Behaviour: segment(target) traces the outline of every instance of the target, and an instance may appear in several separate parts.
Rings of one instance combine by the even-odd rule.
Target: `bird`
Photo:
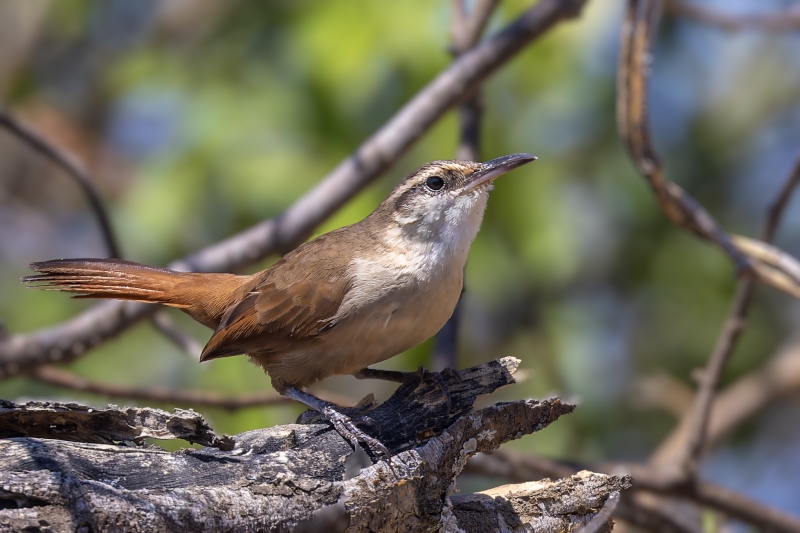
[[[470,248],[480,227],[494,179],[537,158],[527,153],[517,153],[483,162],[443,160],[426,163],[402,180],[373,212],[359,222],[328,232],[293,249],[264,271],[249,275],[173,271],[119,259],[60,259],[30,263],[30,268],[38,274],[24,277],[21,281],[35,288],[75,293],[74,298],[106,298],[162,304],[177,308],[214,331],[201,355],[200,362],[243,354],[269,374],[274,390],[319,412],[356,448],[360,440],[375,453],[390,454],[381,442],[358,428],[356,423],[336,406],[305,391],[309,385],[335,374],[405,382],[412,373],[368,368],[432,338],[451,316],[462,291],[464,269]]]

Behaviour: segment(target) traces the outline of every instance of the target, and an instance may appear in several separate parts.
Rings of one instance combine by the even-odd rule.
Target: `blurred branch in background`
[[[740,275],[751,276],[791,295],[800,298],[800,280],[793,276],[791,271],[780,264],[770,264],[764,261],[763,257],[749,252],[749,248],[736,244],[705,208],[689,195],[678,185],[666,177],[659,158],[651,144],[648,117],[648,85],[652,61],[651,47],[659,25],[662,7],[662,0],[630,0],[622,33],[622,42],[618,72],[617,113],[618,129],[639,171],[644,175],[653,191],[661,209],[673,223],[717,245],[725,251],[734,263]],[[736,329],[738,324],[731,323],[730,327]],[[746,299],[744,294],[740,299],[743,304]]]
[[[647,84],[652,65],[651,48],[657,31],[661,8],[660,0],[630,0],[623,30],[618,82],[618,128],[639,170],[648,180],[662,209],[673,222],[717,244],[726,251],[742,272],[752,271],[760,280],[784,289],[769,276],[764,276],[764,268],[753,268],[759,259],[734,244],[707,211],[683,190],[664,176],[660,162],[649,140],[647,108]],[[636,468],[637,487],[681,495],[739,518],[759,527],[788,531],[800,531],[800,521],[717,486],[697,480],[697,473],[702,453],[706,448],[711,434],[709,421],[713,402],[720,379],[738,339],[745,327],[745,319],[751,300],[756,280],[748,278],[739,281],[732,309],[721,331],[706,368],[701,374],[698,390],[676,433],[677,437],[668,438],[671,450],[677,449],[666,462],[663,455],[655,453],[649,469]],[[800,164],[799,160],[770,208],[762,238],[767,243],[771,241],[789,198],[799,178]],[[726,429],[716,425],[714,440]],[[796,280],[792,280],[795,284],[789,292],[797,297]],[[751,406],[766,403],[753,400]]]
[[[668,0],[666,6],[669,13],[699,23],[719,27],[727,31],[755,30],[772,32],[791,31],[800,30],[800,7],[794,6],[782,12],[773,14],[762,14],[732,15],[714,10],[703,5],[697,0],[690,1],[684,0]]]
[[[306,239],[316,226],[360,191],[393,163],[441,117],[443,113],[477,88],[489,76],[531,42],[563,20],[577,16],[586,0],[544,0],[525,12],[506,28],[457,59],[411,99],[349,157],[322,179],[320,183],[281,214],[172,263],[169,267],[178,270],[207,271],[226,271],[237,270],[275,253],[290,249]],[[103,301],[62,324],[29,334],[17,334],[0,341],[0,379],[12,376],[44,363],[72,361],[84,355],[87,351],[155,312],[154,307],[141,304]]]
[[[67,150],[56,145],[34,129],[6,111],[0,109],[0,125],[66,172],[79,186],[86,197],[98,223],[103,240],[108,251],[108,257],[121,258],[121,252],[104,203],[85,165]],[[182,331],[166,313],[161,310],[151,317],[151,321],[159,332],[188,354],[198,358],[203,347],[189,335]]]
[[[162,310],[152,315],[151,320],[153,326],[184,353],[190,357],[193,362],[198,362],[204,346],[197,339],[180,328],[172,317],[166,310]]]
[[[189,407],[204,406],[232,410],[253,407],[294,402],[273,392],[256,393],[238,396],[228,396],[211,391],[173,390],[165,388],[140,388],[89,380],[70,372],[47,365],[42,365],[32,370],[29,375],[38,381],[63,388],[110,397],[174,404]],[[319,395],[326,400],[347,406],[353,402],[349,399],[326,391]]]
[[[685,469],[687,475],[695,475],[708,437],[712,403],[723,372],[741,334],[746,327],[746,319],[755,287],[755,281],[751,279],[741,279],[738,284],[731,310],[720,332],[706,368],[700,373],[697,393],[692,407],[686,414],[689,428],[686,433],[685,448],[679,457],[680,467]],[[787,204],[800,178],[800,158],[796,163],[776,198],[771,204],[762,233],[762,240],[767,243],[771,242]]]
[[[108,257],[117,258],[121,257],[120,249],[113,231],[106,208],[84,165],[75,158],[72,154],[50,142],[41,134],[6,111],[0,109],[0,125],[29,146],[61,168],[75,181],[84,193],[95,216],[108,253]]]
[[[451,29],[452,53],[457,58],[467,51],[475,47],[484,31],[491,16],[500,0],[479,0],[468,14],[465,0],[452,0],[453,19]],[[483,102],[478,89],[469,98],[458,106],[457,110],[459,122],[459,141],[455,159],[481,161],[480,144]],[[459,320],[465,286],[464,284],[459,302],[450,318],[435,337],[432,358],[432,368],[436,371],[457,367],[457,343]]]
[[[800,342],[794,340],[776,353],[765,366],[744,376],[728,386],[715,396],[708,419],[708,427],[704,447],[701,451],[704,456],[720,444],[721,440],[737,427],[748,420],[774,402],[800,392]],[[652,463],[667,464],[676,462],[687,438],[685,434],[691,430],[687,416],[694,393],[684,384],[668,376],[660,376],[656,382],[647,379],[636,390],[643,391],[647,389],[647,403],[668,401],[669,395],[676,396],[675,392],[665,392],[664,387],[668,387],[670,391],[678,390],[686,408],[681,410],[679,406],[660,406],[682,420],[663,441],[652,455]]]

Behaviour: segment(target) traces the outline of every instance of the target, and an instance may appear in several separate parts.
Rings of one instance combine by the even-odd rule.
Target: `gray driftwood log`
[[[381,439],[393,454],[389,461],[357,452],[328,425],[319,423],[307,412],[298,423],[238,434],[230,451],[230,437],[217,438],[194,412],[110,408],[93,410],[73,404],[0,404],[0,476],[0,532],[114,532],[365,531],[397,532],[418,531],[575,531],[588,524],[587,531],[609,531],[609,510],[630,480],[585,472],[557,482],[544,481],[507,486],[468,496],[457,496],[456,479],[470,455],[496,448],[505,442],[543,428],[575,407],[557,399],[503,403],[473,411],[475,398],[512,382],[519,360],[507,358],[444,376],[451,395],[450,411],[438,385],[421,381],[402,385],[386,403],[353,408],[351,413],[366,415],[373,421],[362,427]],[[155,446],[125,444],[118,441],[138,441],[144,436],[167,438],[171,435],[217,446],[169,453]]]

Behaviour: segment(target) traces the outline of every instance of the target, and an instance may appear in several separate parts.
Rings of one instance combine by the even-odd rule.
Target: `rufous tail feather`
[[[23,277],[23,282],[39,289],[75,293],[74,298],[100,298],[128,300],[163,304],[181,309],[205,325],[215,328],[228,305],[235,297],[234,293],[247,281],[248,277],[229,274],[191,273],[151,267],[133,262],[117,259],[62,259],[32,263],[29,267],[39,274]]]

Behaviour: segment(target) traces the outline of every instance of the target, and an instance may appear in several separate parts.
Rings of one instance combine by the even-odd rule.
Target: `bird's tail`
[[[215,327],[234,294],[247,278],[230,274],[191,273],[151,267],[128,261],[116,259],[61,259],[30,264],[30,268],[39,274],[21,278],[24,283],[40,289],[75,293],[74,298],[106,298],[165,304],[169,306],[180,308],[204,324]]]

